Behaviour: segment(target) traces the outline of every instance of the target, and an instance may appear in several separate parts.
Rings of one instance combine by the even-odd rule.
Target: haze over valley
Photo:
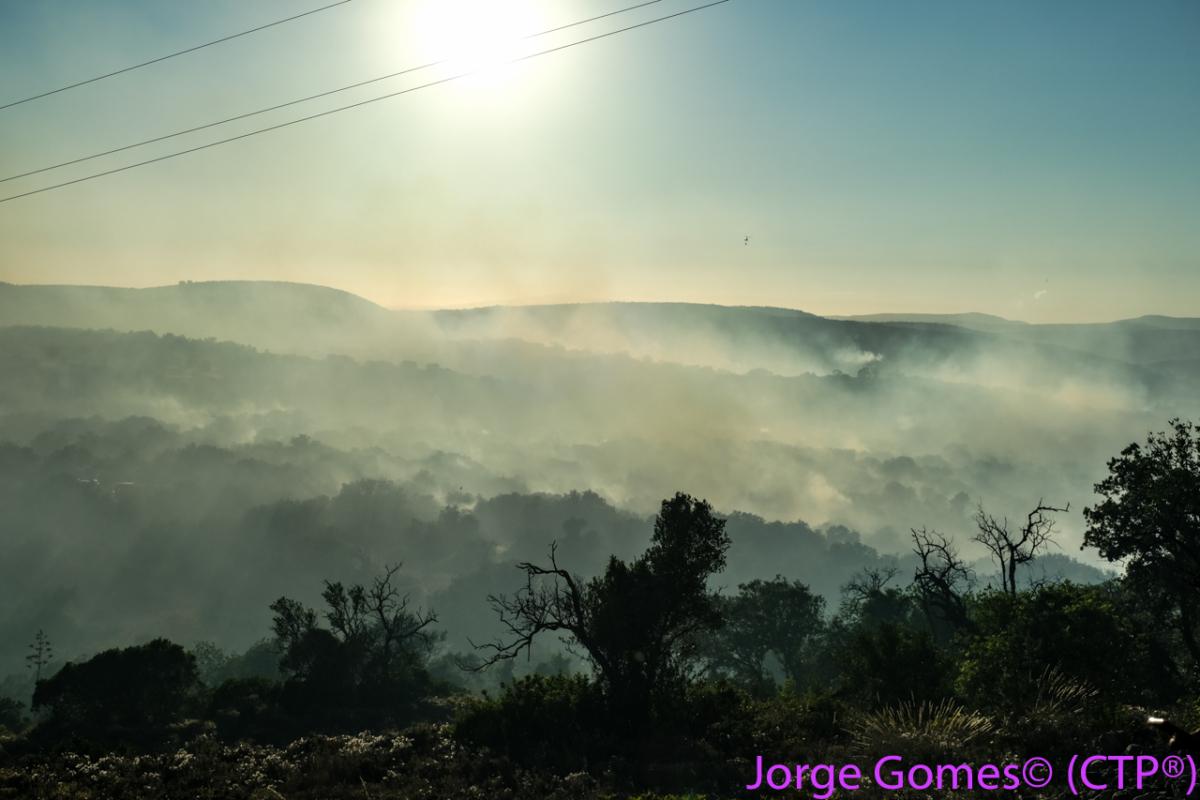
[[[12,660],[34,630],[53,627],[68,654],[160,634],[245,648],[261,637],[268,603],[285,592],[314,597],[322,579],[365,580],[384,564],[403,560],[408,590],[438,611],[456,652],[493,633],[495,621],[477,613],[487,594],[510,587],[515,561],[539,558],[555,540],[578,570],[599,570],[610,553],[629,556],[645,547],[647,520],[662,499],[681,489],[709,499],[729,520],[733,545],[723,587],[782,570],[836,602],[841,586],[865,566],[909,566],[909,529],[929,527],[955,537],[985,577],[991,568],[969,541],[977,506],[1018,519],[1041,498],[1072,509],[1058,516],[1060,550],[1043,561],[1042,572],[1090,581],[1102,577],[1095,556],[1080,552],[1081,516],[1109,456],[1174,416],[1195,415],[1200,381],[1200,320],[1156,317],[1082,325],[1027,325],[981,316],[833,320],[790,309],[678,304],[611,303],[396,312],[344,292],[298,283],[198,282],[151,289],[0,285],[0,473],[3,582],[18,599],[0,617]]]
[[[778,796],[939,799],[982,789],[1055,800],[1109,768],[1105,797],[1178,795],[1169,774],[1200,748],[1200,290],[1200,4],[1189,0],[803,3],[789,0],[233,0],[0,3],[0,799],[277,800],[722,800]],[[1138,753],[1136,791],[1122,761],[1075,760],[1082,753]]]

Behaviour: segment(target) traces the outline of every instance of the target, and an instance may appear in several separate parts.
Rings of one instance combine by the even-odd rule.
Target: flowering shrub
[[[504,761],[466,751],[450,738],[449,726],[419,726],[402,733],[302,737],[284,747],[244,744],[227,745],[206,734],[175,751],[148,755],[87,755],[76,753],[6,755],[0,750],[0,799],[35,800],[153,800],[171,798],[194,800],[336,800],[340,798],[410,798],[414,800],[454,797],[520,800],[599,797],[594,779],[579,773],[561,777],[519,770]]]

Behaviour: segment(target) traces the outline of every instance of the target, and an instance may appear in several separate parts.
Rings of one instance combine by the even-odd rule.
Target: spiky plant
[[[1099,694],[1097,690],[1084,681],[1065,674],[1057,666],[1048,666],[1043,671],[1035,683],[1036,691],[1035,701],[1028,715],[1052,718],[1083,713]]]
[[[994,731],[994,724],[988,717],[965,708],[949,698],[934,702],[904,701],[858,717],[849,730],[855,747],[864,755],[873,756],[900,752],[909,758],[918,756],[932,758],[957,754]]]

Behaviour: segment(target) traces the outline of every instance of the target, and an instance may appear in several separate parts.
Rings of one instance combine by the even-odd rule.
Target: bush
[[[946,654],[936,643],[930,633],[903,622],[885,622],[872,626],[860,626],[849,632],[844,643],[834,651],[841,670],[837,680],[845,693],[856,698],[864,706],[879,706],[898,703],[907,700],[933,700],[950,694],[952,666]]]
[[[24,714],[26,708],[19,702],[12,698],[0,696],[0,732],[18,733],[29,723]]]
[[[1121,612],[1119,587],[1114,584],[1090,586],[1062,583],[1042,587],[1011,598],[996,592],[979,598],[973,615],[978,629],[963,651],[957,684],[960,695],[972,705],[1013,719],[1031,714],[1038,702],[1046,702],[1052,670],[1060,685],[1066,678],[1093,687],[1097,693],[1088,700],[1088,705],[1147,702],[1173,683],[1154,657],[1154,651],[1140,622]]]
[[[215,722],[218,736],[226,740],[250,739],[264,741],[284,741],[293,730],[280,710],[280,685],[276,682],[262,678],[228,679],[213,691],[208,708],[209,718]]]
[[[45,726],[51,731],[89,738],[117,739],[153,737],[179,719],[199,684],[194,658],[181,647],[164,639],[157,639],[143,645],[105,651],[80,664],[69,663],[53,676],[37,683],[33,699],[33,709],[47,709],[50,717]]]
[[[486,698],[469,702],[461,712],[455,726],[455,736],[463,741],[484,746],[521,764],[567,772],[586,769],[591,762],[614,752],[613,739],[603,696],[595,683],[582,676],[548,676],[535,674],[518,679],[497,698]]]
[[[790,684],[786,684],[776,696],[754,702],[752,712],[755,730],[753,747],[745,752],[759,753],[770,752],[780,758],[802,763],[828,758],[831,752],[839,747],[838,742],[844,738],[844,720],[853,712],[845,702],[830,691],[810,691],[798,694]]]

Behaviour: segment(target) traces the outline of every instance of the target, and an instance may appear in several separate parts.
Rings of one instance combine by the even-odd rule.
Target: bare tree
[[[975,519],[978,531],[972,539],[987,548],[1000,570],[1003,591],[1011,597],[1015,597],[1017,593],[1017,568],[1035,559],[1039,553],[1054,544],[1055,520],[1048,514],[1069,512],[1069,505],[1060,508],[1044,504],[1044,500],[1039,500],[1035,508],[1028,513],[1025,522],[1018,531],[1012,531],[1007,518],[999,520],[985,512],[982,506],[978,508]]]
[[[356,642],[364,640],[369,634],[370,620],[365,588],[360,585],[352,586],[348,589],[339,582],[325,581],[325,587],[321,594],[329,607],[325,615],[331,629],[345,642]]]
[[[422,646],[429,646],[430,640],[424,629],[438,621],[434,611],[409,610],[409,594],[402,595],[392,584],[392,578],[399,571],[401,564],[386,566],[384,574],[375,578],[371,586],[366,592],[366,606],[378,628],[380,668],[384,675],[390,674],[394,649],[407,643],[416,643]]]
[[[913,584],[922,607],[932,626],[937,618],[957,629],[968,628],[970,623],[966,607],[965,595],[974,583],[974,573],[959,556],[952,542],[940,532],[923,529],[911,529],[914,552],[920,562],[915,570]]]
[[[469,669],[476,671],[488,668],[498,662],[515,658],[524,652],[528,658],[535,638],[545,632],[564,632],[588,654],[602,674],[607,674],[607,657],[593,641],[588,626],[583,580],[560,566],[557,561],[557,542],[552,542],[549,553],[549,567],[527,562],[516,564],[526,577],[526,586],[512,595],[489,595],[488,599],[509,634],[508,638],[473,646],[481,650],[490,651],[491,655]]]
[[[877,595],[881,594],[898,573],[898,568],[890,566],[880,568],[874,567],[866,567],[852,577],[842,588],[846,604],[851,607],[855,607]]]

